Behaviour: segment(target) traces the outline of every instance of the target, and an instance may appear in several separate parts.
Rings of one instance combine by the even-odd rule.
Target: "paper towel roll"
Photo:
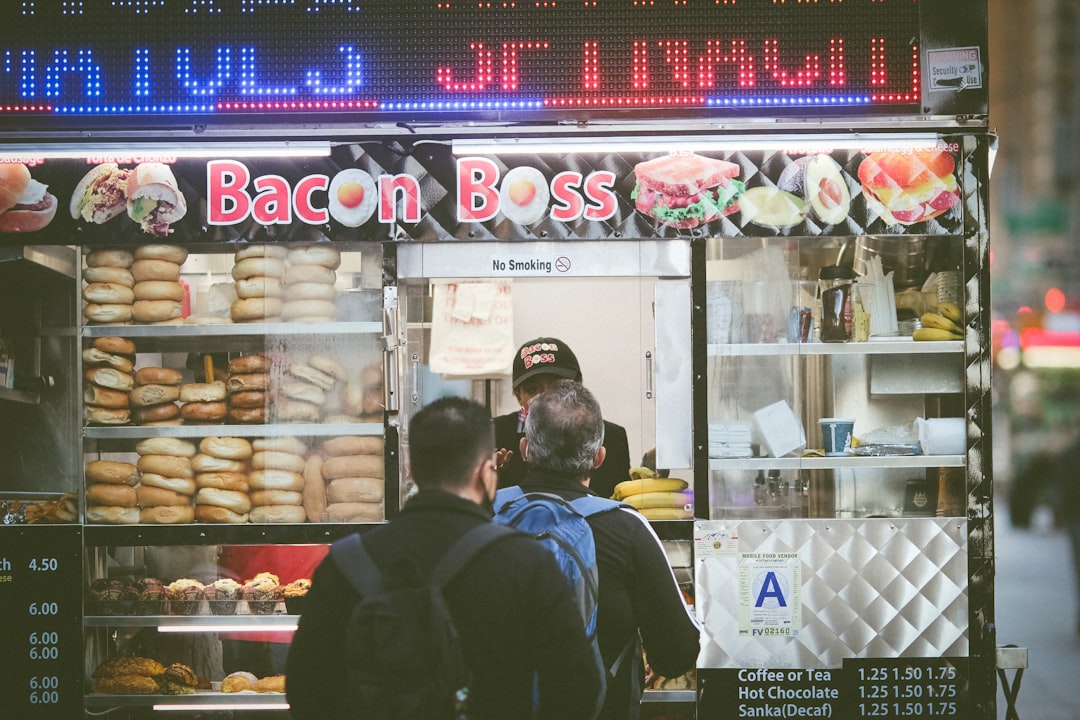
[[[925,455],[959,455],[964,453],[966,448],[966,422],[964,418],[935,418],[927,419],[919,417],[917,421],[920,444]]]

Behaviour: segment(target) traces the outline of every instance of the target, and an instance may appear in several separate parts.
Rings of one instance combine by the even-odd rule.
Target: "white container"
[[[964,418],[935,418],[927,419],[919,417],[917,421],[919,440],[923,453],[927,455],[960,455],[964,453],[966,448],[966,422]]]

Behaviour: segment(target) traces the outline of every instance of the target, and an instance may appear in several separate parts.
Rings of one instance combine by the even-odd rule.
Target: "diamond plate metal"
[[[775,668],[834,668],[850,657],[959,657],[968,655],[968,530],[966,520],[955,518],[871,519],[849,520],[696,521],[695,537],[724,532],[737,538],[737,551],[695,559],[696,609],[704,629],[698,668],[770,667]],[[739,555],[745,553],[797,553],[801,564],[802,628],[795,637],[739,635]]]

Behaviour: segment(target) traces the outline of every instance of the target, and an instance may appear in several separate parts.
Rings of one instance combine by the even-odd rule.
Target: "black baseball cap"
[[[548,374],[571,380],[578,380],[581,375],[580,365],[575,355],[568,345],[559,339],[550,337],[540,337],[524,343],[518,350],[514,358],[512,371],[513,385],[515,389],[528,379],[541,374]]]

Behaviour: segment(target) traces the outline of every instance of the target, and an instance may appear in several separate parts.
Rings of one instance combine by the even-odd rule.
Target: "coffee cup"
[[[821,429],[824,452],[826,456],[834,457],[851,455],[853,436],[854,419],[846,418],[821,418],[818,423]]]

